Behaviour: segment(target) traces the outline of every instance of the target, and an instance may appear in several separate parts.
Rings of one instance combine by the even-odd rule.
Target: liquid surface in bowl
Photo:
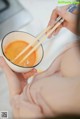
[[[13,62],[18,65],[21,66],[27,67],[28,66],[34,66],[36,61],[36,51],[33,52],[24,62],[20,64],[19,62],[24,58],[22,57],[26,57],[24,56],[34,47],[30,47],[27,51],[24,51],[26,52],[22,55],[14,62],[15,57],[26,47],[29,45],[27,42],[19,40],[15,41],[11,43],[5,47],[5,51],[4,52],[7,58],[12,62]]]

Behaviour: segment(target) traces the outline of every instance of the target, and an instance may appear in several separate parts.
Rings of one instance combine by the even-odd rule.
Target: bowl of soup
[[[15,32],[11,32],[6,35],[2,40],[1,45],[2,54],[5,60],[9,66],[13,71],[20,72],[27,72],[31,70],[33,68],[39,65],[41,62],[43,58],[44,54],[43,46],[41,45],[31,54],[21,63],[20,63],[23,58],[30,52],[39,41],[37,41],[39,40],[35,41],[36,39],[35,37],[28,33],[19,31],[13,31]],[[28,47],[29,44],[32,44],[24,53],[15,60],[16,57],[27,47]],[[31,43],[34,42],[33,44]]]

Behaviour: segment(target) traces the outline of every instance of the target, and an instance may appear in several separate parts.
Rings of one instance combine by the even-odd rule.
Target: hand
[[[26,80],[30,77],[36,73],[37,73],[37,70],[36,69],[32,69],[32,70],[26,73],[17,73],[12,71],[6,63],[4,59],[1,57],[0,58],[0,66],[3,70],[7,77],[8,85],[9,85],[10,99],[11,97],[10,102],[12,106],[13,113],[15,118],[26,118],[24,117],[29,118],[29,117],[31,118],[33,117],[34,119],[37,115],[38,118],[38,116],[40,117],[44,116],[41,114],[41,111],[38,105],[34,104],[31,103],[27,101],[25,103],[24,98],[21,102],[21,97],[23,93],[23,89],[26,84],[27,86]],[[14,107],[15,102],[16,103],[15,99],[17,98],[15,97],[19,97],[16,105]],[[25,107],[26,104],[26,109]]]
[[[69,6],[65,6],[63,7],[59,7],[53,10],[50,20],[48,25],[50,25],[50,26],[55,24],[55,21],[58,16],[62,16],[60,17],[64,18],[65,21],[59,26],[61,27],[59,27],[52,33],[50,37],[53,35],[55,35],[59,32],[62,27],[66,27],[67,28],[74,33],[78,32],[77,31],[77,16],[76,15],[66,11],[66,10],[68,7]]]
[[[9,87],[10,95],[13,96],[17,94],[20,94],[23,90],[24,86],[27,84],[26,81],[26,80],[37,72],[36,69],[32,69],[30,72],[24,73],[17,73],[12,71],[6,63],[4,59],[1,57],[0,58],[0,66],[3,70],[5,73],[6,74]]]

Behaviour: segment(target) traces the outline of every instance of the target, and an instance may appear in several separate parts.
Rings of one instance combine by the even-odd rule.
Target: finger
[[[55,24],[56,19],[58,15],[57,14],[57,9],[54,9],[50,18],[50,20],[48,24],[48,26],[54,26]],[[50,34],[48,38],[51,38],[53,34],[52,32],[51,36]],[[48,33],[47,31],[46,34]],[[54,30],[54,32],[55,32],[55,31]]]
[[[51,38],[55,36],[55,31],[51,33],[48,38]]]
[[[67,12],[67,11],[60,8],[58,8],[57,11],[59,15],[60,16],[66,20],[67,22],[71,23],[75,23],[77,19],[76,15],[72,14],[73,13]]]
[[[59,27],[55,30],[54,35],[57,35],[63,26],[61,24],[60,27]]]
[[[32,70],[26,73],[23,73],[24,78],[27,79],[37,73],[37,70],[36,69],[32,69]]]
[[[65,22],[61,23],[63,24],[63,27],[67,27],[68,26],[68,22],[63,21]]]
[[[48,26],[53,25],[56,23],[56,20],[58,16],[60,16],[58,12],[59,12],[58,9],[58,6],[53,12],[51,16],[51,18],[49,22]],[[55,36],[59,31],[61,27],[62,29],[62,25],[60,25],[60,28],[59,28],[52,33],[49,37],[50,38],[54,35]],[[63,11],[64,9],[65,11],[68,6],[64,7],[62,7]],[[60,7],[59,7],[60,10],[62,8]]]
[[[65,5],[67,6],[59,7],[55,7],[57,8],[53,10],[50,20],[48,26],[50,25],[50,26],[54,24],[55,24],[55,22],[58,16],[60,16],[58,12],[60,12],[58,10],[66,11],[66,9],[67,9],[69,5]]]
[[[57,8],[54,10],[53,10],[50,20],[48,26],[51,26],[55,24],[55,21],[58,16],[57,12]]]
[[[63,6],[58,6],[57,9],[61,9],[66,11],[68,9],[69,5],[65,5]]]
[[[0,65],[3,70],[5,73],[6,74],[9,87],[10,96],[12,97],[17,94],[20,94],[21,90],[20,82],[17,78],[16,74],[12,71],[6,63],[4,59],[1,57],[0,58]]]
[[[61,29],[63,27],[61,23],[61,25],[48,37],[52,38],[50,37],[57,35],[58,33]]]

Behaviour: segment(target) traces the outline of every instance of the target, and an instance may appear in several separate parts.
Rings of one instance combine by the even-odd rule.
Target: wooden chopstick
[[[45,32],[46,32],[52,28],[52,26],[49,26],[41,32],[35,39],[35,41],[34,41],[25,48],[22,50],[23,51],[19,53],[15,58],[15,60],[14,58],[12,62],[14,62],[26,51],[37,41],[43,36]]]
[[[42,31],[36,38],[35,41],[34,41],[25,48],[22,50],[23,51],[19,53],[12,61],[13,62],[15,62],[24,52],[25,54],[25,50],[26,51],[38,40],[47,32],[54,26],[52,25],[53,26],[49,26]],[[60,17],[58,17],[55,22],[55,24],[62,18]]]
[[[51,33],[52,35],[52,32],[56,30],[56,27],[57,29],[60,25],[64,20],[65,19],[61,19],[49,32],[44,36],[34,48],[22,59],[19,63],[19,64],[24,63],[22,62],[28,58],[26,57],[28,57],[39,47],[46,38],[50,36]]]

